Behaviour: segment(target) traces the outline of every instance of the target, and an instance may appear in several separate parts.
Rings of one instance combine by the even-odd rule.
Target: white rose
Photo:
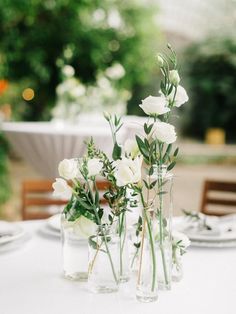
[[[97,225],[92,221],[83,216],[81,216],[74,222],[73,227],[74,233],[79,237],[83,239],[87,239],[94,234],[95,234],[97,227]]]
[[[76,159],[65,159],[60,162],[58,167],[59,175],[64,178],[68,180],[71,180],[77,177],[79,171],[78,170],[78,161],[77,163]]]
[[[117,181],[117,185],[119,186],[123,186],[134,183],[137,183],[141,181],[141,174],[142,158],[143,157],[139,156],[134,159],[124,157],[120,160],[118,160],[115,164],[116,168],[115,169],[115,177]]]
[[[54,196],[58,196],[62,197],[66,199],[70,199],[72,195],[72,189],[67,183],[64,179],[60,178],[56,178],[56,180],[52,185],[52,186],[54,190],[53,194]]]
[[[179,85],[177,88],[174,104],[174,106],[179,107],[185,103],[189,100],[189,98],[186,91],[183,87]],[[174,94],[174,90],[172,90],[171,94],[167,97],[171,100],[173,100]]]
[[[139,150],[136,140],[131,139],[127,139],[124,144],[124,150],[126,155],[131,156],[131,158],[134,158],[138,155],[139,151]]]
[[[177,135],[176,137],[175,127],[172,125],[168,123],[157,121],[159,122],[156,122],[153,128],[153,131],[152,136],[156,138],[160,141],[165,143],[170,144],[176,141]]]
[[[102,169],[103,165],[102,161],[101,160],[97,158],[92,158],[94,159],[89,159],[87,165],[88,173],[88,177],[95,176],[99,174]]]
[[[181,241],[180,246],[184,246],[182,247],[187,248],[191,243],[191,242],[187,236],[183,233],[177,231],[173,231],[172,233],[173,243],[176,244],[180,241]]]
[[[167,106],[167,102],[165,98],[162,96],[157,97],[151,96],[149,96],[143,100],[141,105],[139,105],[142,110],[148,115],[161,115],[166,113],[170,111],[170,110]]]
[[[171,83],[176,86],[178,86],[179,82],[180,82],[180,78],[177,70],[172,70],[170,71],[169,72],[169,77],[170,83]]]

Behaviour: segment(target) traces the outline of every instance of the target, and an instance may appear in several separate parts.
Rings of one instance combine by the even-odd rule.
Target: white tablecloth
[[[89,140],[92,136],[98,148],[110,155],[112,148],[112,141],[108,125],[85,125],[77,126],[62,124],[57,124],[49,122],[7,122],[3,124],[2,128],[7,138],[14,149],[19,155],[21,157],[34,167],[34,169],[47,178],[54,178],[58,176],[58,163],[65,158],[81,157],[86,152],[86,146],[84,142]]]
[[[87,291],[86,283],[73,282],[66,280],[62,277],[61,264],[61,244],[58,239],[42,237],[38,231],[45,222],[41,221],[20,223],[32,236],[31,240],[23,247],[13,251],[0,254],[0,314],[109,314],[152,314],[156,313],[163,314],[236,314],[236,249],[216,249],[190,248],[184,259],[184,279],[179,283],[174,283],[171,291],[160,292],[158,301],[153,303],[145,304],[136,301],[134,293],[126,283],[121,286],[120,292],[106,295],[93,294]]]
[[[26,160],[38,173],[48,178],[54,178],[58,176],[58,163],[65,158],[81,157],[86,152],[86,145],[83,143],[93,137],[97,147],[109,155],[111,155],[113,146],[109,125],[103,117],[91,115],[90,119],[87,116],[80,120],[78,125],[74,125],[66,123],[58,122],[4,122],[1,127],[10,143],[19,156]],[[124,117],[125,123],[123,128],[119,131],[118,138],[121,143],[127,138],[133,137],[137,130],[139,134],[140,127],[146,119],[141,117],[131,116]]]

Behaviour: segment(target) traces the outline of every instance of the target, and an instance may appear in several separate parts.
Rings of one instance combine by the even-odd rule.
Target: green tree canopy
[[[151,5],[147,6],[144,1],[132,0],[123,1],[115,0],[92,1],[88,0],[1,0],[0,5],[0,77],[9,80],[14,86],[14,82],[23,88],[32,87],[36,93],[33,100],[22,103],[22,99],[16,97],[18,105],[21,100],[21,115],[23,119],[29,120],[48,119],[50,110],[55,103],[55,88],[60,81],[60,65],[65,64],[70,64],[75,68],[76,74],[84,83],[93,82],[98,69],[102,70],[109,66],[116,60],[124,66],[127,74],[120,84],[131,90],[135,91],[149,80],[154,58],[158,36],[155,20],[156,16],[156,8]]]

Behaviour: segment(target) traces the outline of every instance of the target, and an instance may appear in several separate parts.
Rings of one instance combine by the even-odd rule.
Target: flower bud
[[[164,61],[160,54],[158,54],[157,57],[157,63],[159,67],[163,67],[164,63]]]
[[[171,82],[174,86],[178,86],[178,85],[180,81],[180,78],[177,70],[172,70],[169,72],[169,76],[170,84]]]

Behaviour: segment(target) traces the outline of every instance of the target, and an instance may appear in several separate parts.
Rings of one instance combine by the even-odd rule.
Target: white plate
[[[14,241],[17,239],[21,238],[25,233],[24,229],[18,225],[14,223],[10,223],[5,221],[0,221],[0,235],[2,234],[4,235],[0,236],[0,245],[10,242]]]
[[[193,230],[189,229],[190,223],[186,221],[185,217],[177,217],[179,218],[175,219],[174,228],[175,229],[184,233],[189,237],[191,241],[213,243],[225,242],[234,241],[236,242],[236,230],[235,221],[231,221],[229,220],[226,224],[226,220],[224,217],[221,221],[220,217],[216,225],[219,229],[219,234],[209,231],[209,234],[207,234],[208,230],[204,230],[201,234],[201,231]],[[227,231],[228,228],[234,228],[232,231]]]
[[[221,241],[216,242],[200,241],[191,241],[191,246],[196,247],[216,248],[231,248],[236,247],[236,240],[232,241]]]
[[[55,231],[60,232],[61,228],[61,216],[60,214],[56,214],[56,215],[51,216],[47,221],[49,227],[53,229]]]

